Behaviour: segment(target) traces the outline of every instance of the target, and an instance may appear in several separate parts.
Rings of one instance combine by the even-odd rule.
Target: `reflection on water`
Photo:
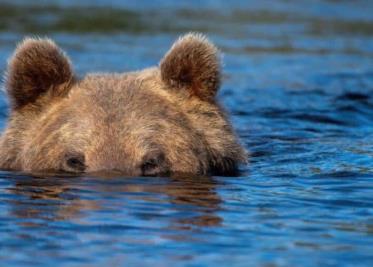
[[[307,0],[160,1],[87,1],[41,1],[5,0],[0,2],[0,71],[4,71],[6,62],[16,43],[25,35],[47,35],[55,39],[70,55],[79,74],[95,71],[120,72],[139,69],[156,64],[178,35],[187,31],[204,31],[224,52],[224,83],[219,97],[231,114],[239,135],[251,154],[250,166],[242,166],[242,174],[238,177],[198,177],[180,176],[168,178],[85,177],[47,176],[0,172],[0,266],[222,266],[372,266],[373,262],[373,37],[373,2],[368,0],[349,1]],[[5,124],[7,104],[0,92],[0,128]]]
[[[107,196],[124,195],[128,202],[150,202],[155,205],[165,203],[190,209],[197,209],[202,214],[191,217],[175,216],[175,221],[171,224],[183,226],[187,228],[194,224],[200,226],[219,225],[221,218],[213,213],[219,209],[221,200],[215,191],[216,181],[210,177],[198,177],[181,176],[169,178],[155,178],[151,181],[147,178],[125,178],[121,177],[113,178],[102,177],[98,178],[90,177],[72,177],[68,178],[54,177],[23,177],[14,181],[14,185],[6,189],[11,194],[17,196],[16,200],[9,200],[11,215],[21,219],[27,219],[31,217],[33,220],[46,222],[51,221],[78,220],[87,213],[98,211],[104,208],[108,203],[102,203],[101,197],[105,201]],[[156,218],[160,214],[139,210],[132,214],[136,217],[150,219]],[[29,224],[22,221],[22,226],[38,226],[33,223]]]
[[[114,178],[94,177],[34,177],[20,176],[4,173],[1,179],[1,194],[2,202],[7,208],[1,211],[2,230],[3,244],[7,244],[6,249],[1,252],[0,256],[11,255],[13,259],[17,259],[24,251],[15,248],[11,244],[26,248],[30,243],[37,242],[42,248],[47,249],[41,255],[49,255],[48,251],[65,248],[66,252],[60,250],[59,255],[65,259],[64,264],[69,263],[71,250],[75,250],[84,244],[84,240],[94,238],[94,246],[106,250],[113,246],[122,246],[131,248],[133,244],[139,246],[145,245],[156,246],[166,242],[199,242],[198,234],[199,228],[219,227],[222,223],[222,219],[219,214],[221,200],[215,189],[221,182],[209,177],[193,177],[183,176],[168,178],[128,178],[118,177]],[[73,261],[91,261],[83,256],[74,252]],[[101,244],[100,239],[107,239],[106,235],[114,239],[110,240],[111,246],[107,247],[108,240]],[[11,233],[7,234],[4,229]],[[34,259],[37,264],[38,259]]]

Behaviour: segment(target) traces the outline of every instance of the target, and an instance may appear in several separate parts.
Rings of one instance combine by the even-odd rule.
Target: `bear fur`
[[[247,154],[238,141],[224,111],[217,102],[216,95],[220,86],[221,76],[219,52],[203,35],[190,33],[178,39],[160,62],[159,66],[140,71],[125,73],[106,73],[89,74],[80,80],[75,76],[69,59],[61,49],[50,39],[41,39],[27,38],[19,44],[9,61],[5,81],[5,86],[10,102],[10,115],[7,126],[0,140],[0,168],[4,170],[16,170],[30,172],[54,172],[58,171],[80,173],[85,172],[116,171],[129,176],[156,176],[182,173],[203,175],[212,174],[224,174],[234,172],[239,164],[247,162]]]

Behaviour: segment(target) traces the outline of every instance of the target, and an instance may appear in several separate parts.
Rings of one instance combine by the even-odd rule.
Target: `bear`
[[[17,47],[14,54],[10,57],[4,78],[4,85],[9,101],[10,109],[8,122],[0,139],[0,169],[4,170],[25,172],[82,173],[114,172],[129,176],[169,176],[175,174],[212,175],[227,175],[237,172],[238,166],[247,162],[247,152],[240,143],[226,113],[217,99],[217,94],[221,84],[221,72],[220,51],[204,35],[197,33],[188,33],[176,40],[157,66],[137,71],[122,73],[92,73],[80,78],[75,74],[70,60],[64,51],[59,48],[55,42],[47,38],[25,38]]]

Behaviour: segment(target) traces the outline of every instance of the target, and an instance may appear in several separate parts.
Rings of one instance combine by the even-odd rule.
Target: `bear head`
[[[27,38],[19,45],[10,60],[5,78],[5,86],[10,102],[10,116],[7,127],[0,140],[0,169],[18,170],[30,172],[51,171],[77,172],[117,171],[128,176],[156,176],[177,173],[200,174],[225,174],[236,170],[238,165],[246,161],[246,152],[240,145],[228,120],[226,115],[216,100],[221,78],[219,55],[217,48],[203,36],[198,34],[187,34],[176,41],[157,67],[129,73],[103,73],[89,74],[80,80],[75,76],[70,61],[63,51],[50,39],[41,39]]]

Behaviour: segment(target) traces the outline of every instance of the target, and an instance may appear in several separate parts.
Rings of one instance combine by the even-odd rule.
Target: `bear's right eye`
[[[165,155],[162,153],[149,153],[151,154],[145,156],[141,165],[141,171],[143,176],[154,176],[165,175],[168,171],[168,167],[166,162]]]
[[[84,172],[86,168],[85,162],[85,158],[83,154],[67,154],[65,157],[64,170],[70,172]]]

